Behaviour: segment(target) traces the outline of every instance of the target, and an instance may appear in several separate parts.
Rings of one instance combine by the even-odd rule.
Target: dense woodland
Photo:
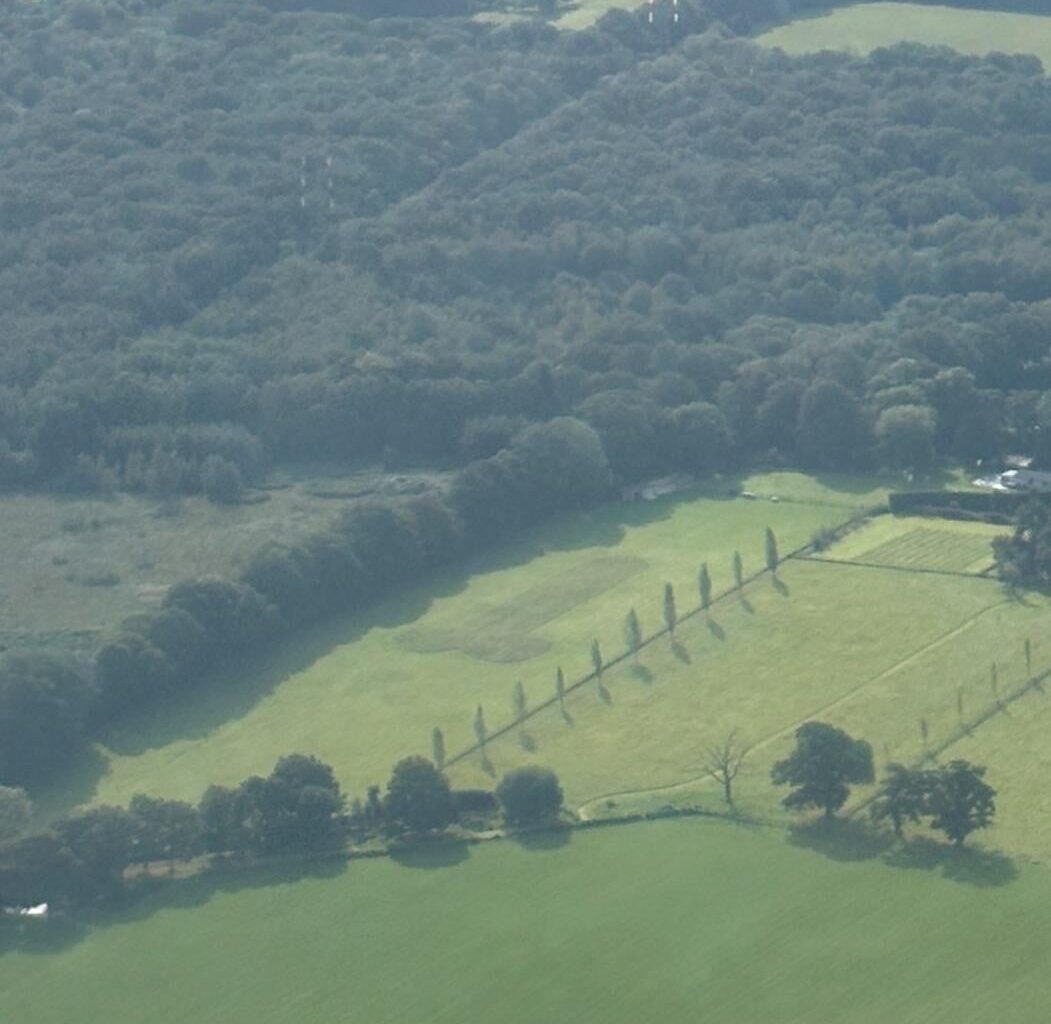
[[[727,35],[763,21],[770,5],[686,8],[679,38],[626,12],[611,12],[595,31],[562,34],[541,22],[494,28],[459,19],[370,19],[329,11],[282,11],[251,4],[134,3],[21,5],[4,13],[0,46],[0,285],[9,298],[0,314],[0,478],[11,484],[209,493],[224,501],[276,461],[328,458],[453,465],[496,453],[526,422],[576,414],[598,429],[615,474],[623,480],[672,468],[712,470],[760,459],[847,469],[883,461],[908,467],[1032,446],[1051,418],[1046,344],[1051,267],[1045,218],[1051,169],[1051,93],[1036,58],[975,58],[904,45],[863,60],[827,54],[794,60]]]
[[[735,37],[775,18],[773,4],[683,3],[681,24],[613,11],[592,31],[562,34],[540,20],[496,28],[461,18],[377,18],[368,6],[115,1],[15,5],[0,16],[0,448],[0,483],[10,487],[144,491],[162,497],[196,491],[230,502],[274,464],[323,459],[454,468],[450,487],[405,501],[361,505],[334,528],[293,547],[263,549],[236,580],[189,580],[172,588],[160,608],[129,620],[104,644],[89,675],[45,657],[11,654],[0,667],[0,784],[27,784],[56,769],[124,713],[203,682],[214,665],[338,608],[358,607],[443,561],[455,560],[549,514],[599,501],[613,485],[670,470],[735,471],[757,463],[831,470],[888,466],[913,470],[1020,449],[1051,460],[1051,224],[1051,87],[1035,57],[975,57],[905,45],[861,59],[829,53],[795,60]]]

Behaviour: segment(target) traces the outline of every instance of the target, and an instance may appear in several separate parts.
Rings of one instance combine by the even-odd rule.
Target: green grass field
[[[1046,67],[1051,66],[1051,18],[1045,16],[900,3],[870,3],[838,8],[824,14],[798,19],[757,36],[757,42],[767,47],[778,47],[793,55],[828,50],[842,50],[864,55],[877,48],[904,42],[949,46],[963,53],[982,55],[992,52],[1027,53],[1038,56]]]
[[[907,869],[831,847],[829,857],[786,841],[783,833],[694,820],[574,833],[564,847],[546,849],[502,843],[397,861],[357,862],[318,868],[318,877],[241,876],[239,891],[192,881],[164,897],[58,951],[12,952],[0,957],[0,1004],[5,1024],[70,1024],[71,1020],[118,1024],[291,1024],[458,1024],[485,1018],[508,1024],[560,1021],[582,1024],[693,1023],[703,1019],[728,1024],[980,1024],[1045,1024],[1051,996],[1045,953],[1051,946],[1051,871],[1023,866],[1018,874],[994,859],[964,857]]]
[[[773,526],[785,551],[805,543],[819,526],[840,522],[886,496],[872,481],[842,479],[819,483],[795,474],[775,474],[746,482],[758,500],[728,499],[725,488],[632,504],[617,504],[557,523],[503,548],[494,559],[432,580],[365,615],[335,620],[279,649],[263,664],[247,664],[234,678],[179,705],[161,708],[148,719],[130,722],[100,753],[97,765],[78,774],[78,788],[44,796],[45,808],[73,800],[124,802],[138,791],[194,799],[212,782],[229,783],[269,770],[277,756],[293,750],[312,752],[333,764],[342,783],[353,793],[385,780],[394,761],[410,753],[429,753],[432,727],[442,727],[450,753],[471,743],[474,708],[481,702],[492,729],[510,719],[513,686],[520,679],[533,699],[553,692],[556,668],[561,664],[570,682],[590,669],[590,641],[596,636],[609,657],[622,650],[621,623],[632,604],[650,630],[659,624],[663,583],[673,581],[683,607],[696,603],[696,573],[701,561],[709,561],[716,591],[731,585],[731,554],[739,546],[748,572],[761,568],[765,526]]]

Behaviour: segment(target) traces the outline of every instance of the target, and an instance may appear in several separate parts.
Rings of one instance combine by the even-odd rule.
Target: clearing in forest
[[[836,49],[865,56],[875,49],[906,42],[937,46],[947,46],[967,54],[984,55],[994,52],[1036,55],[1046,67],[1051,66],[1051,18],[1046,16],[905,3],[865,3],[837,8],[822,14],[800,18],[759,35],[755,41],[765,46],[780,48],[793,55]]]

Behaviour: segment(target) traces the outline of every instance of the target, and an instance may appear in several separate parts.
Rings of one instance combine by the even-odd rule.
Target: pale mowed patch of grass
[[[993,52],[1032,54],[1038,57],[1046,67],[1051,66],[1051,18],[1045,16],[900,3],[873,3],[842,7],[823,14],[799,19],[759,35],[756,40],[761,45],[780,48],[793,55],[829,50],[839,50],[865,55],[877,48],[904,42],[949,46],[963,53],[983,55]]]

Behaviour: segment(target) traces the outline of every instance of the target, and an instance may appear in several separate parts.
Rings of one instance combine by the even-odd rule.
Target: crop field
[[[864,564],[907,569],[980,574],[994,567],[990,540],[1007,532],[1004,528],[981,523],[926,519],[917,517],[898,517],[880,516],[859,530],[849,534],[830,551],[821,553],[818,557]]]
[[[732,586],[731,555],[740,548],[747,573],[762,567],[764,528],[773,527],[784,551],[805,544],[817,528],[846,520],[885,495],[873,481],[840,480],[822,484],[794,474],[776,474],[746,482],[756,500],[727,498],[727,487],[644,502],[611,505],[584,516],[570,517],[502,549],[493,559],[436,578],[362,615],[334,620],[271,653],[264,664],[248,663],[222,684],[128,724],[78,777],[79,788],[41,797],[45,806],[90,799],[124,803],[137,791],[195,800],[211,782],[228,783],[268,770],[279,755],[295,750],[313,753],[331,763],[351,794],[385,780],[395,760],[412,753],[429,754],[432,728],[442,727],[449,753],[470,745],[475,708],[482,703],[492,730],[511,717],[513,685],[521,679],[532,699],[553,692],[556,669],[561,665],[569,682],[589,672],[591,639],[595,637],[609,658],[623,650],[622,620],[632,605],[649,631],[659,624],[664,581],[673,581],[683,608],[697,603],[696,571],[707,560],[716,592]]]
[[[994,52],[1033,54],[1047,67],[1051,65],[1051,18],[1045,16],[900,3],[868,3],[837,8],[826,13],[796,20],[761,34],[756,40],[761,45],[780,48],[793,55],[829,50],[840,50],[865,55],[877,48],[904,42],[948,46],[964,53],[982,55]]]
[[[0,956],[0,1007],[10,1024],[68,1024],[71,1020],[126,1024],[284,1024],[296,1020],[343,1024],[460,1024],[484,1016],[508,1024],[571,1020],[576,1024],[634,1024],[641,1020],[688,1024],[703,1019],[735,1024],[887,1024],[943,1024],[997,1020],[1018,1024],[1045,1024],[1051,993],[1045,953],[1051,946],[1051,872],[968,853],[924,866],[840,856],[833,845],[825,856],[778,832],[694,819],[574,833],[559,847],[503,843],[421,852],[399,860],[317,865],[300,879],[264,874],[182,883],[136,907],[130,915],[51,951],[46,948]]]

